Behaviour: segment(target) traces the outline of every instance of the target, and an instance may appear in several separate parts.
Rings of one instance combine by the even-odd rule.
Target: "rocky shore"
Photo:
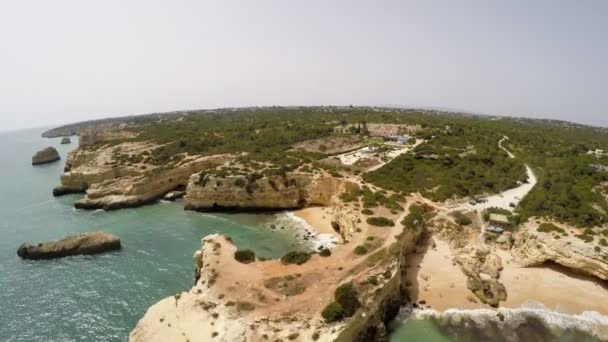
[[[119,238],[111,234],[103,232],[90,232],[66,237],[61,240],[41,243],[34,245],[24,243],[18,248],[17,255],[24,259],[51,259],[74,255],[84,255],[97,254],[119,249],[121,248],[121,242]]]

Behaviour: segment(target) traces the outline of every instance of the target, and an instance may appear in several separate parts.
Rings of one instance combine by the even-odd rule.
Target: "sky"
[[[452,109],[479,113],[559,119],[608,127],[608,1],[577,0],[493,1],[442,1],[240,0],[173,0],[169,1],[137,0],[0,0],[0,130],[53,125],[97,118],[187,109],[274,105],[395,105]]]

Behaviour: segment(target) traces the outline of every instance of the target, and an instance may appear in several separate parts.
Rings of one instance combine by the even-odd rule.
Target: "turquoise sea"
[[[40,137],[42,128],[20,132],[0,133],[0,286],[0,341],[125,341],[130,331],[149,306],[161,299],[189,289],[193,281],[192,255],[205,235],[217,232],[227,234],[240,248],[251,248],[261,257],[279,257],[301,243],[295,238],[296,229],[272,230],[267,227],[276,221],[276,215],[230,214],[206,214],[184,211],[181,203],[161,203],[134,209],[128,209],[111,212],[74,210],[73,205],[80,195],[53,198],[50,191],[58,183],[67,152],[77,147],[77,137],[73,137],[71,145],[59,145],[60,139],[45,139]],[[121,251],[95,256],[79,256],[47,261],[28,261],[19,259],[15,251],[22,242],[34,243],[61,238],[66,235],[92,230],[103,230],[121,237],[123,247]],[[35,152],[47,146],[55,146],[63,157],[61,162],[33,167],[30,158]]]
[[[50,191],[58,183],[67,152],[77,147],[77,137],[72,138],[71,145],[59,145],[60,139],[46,139],[39,137],[43,129],[0,133],[0,302],[0,341],[46,342],[67,341],[126,341],[129,333],[149,306],[161,299],[189,289],[193,281],[192,255],[205,235],[218,232],[230,236],[239,248],[251,248],[261,257],[279,257],[291,250],[311,247],[297,238],[297,222],[291,227],[283,214],[206,214],[184,211],[181,203],[163,203],[111,212],[74,210],[73,203],[80,195],[53,198]],[[454,316],[406,318],[403,314],[392,325],[391,342],[418,341],[430,342],[459,341],[597,341],[586,332],[586,327],[561,316],[560,321],[549,315],[551,325],[534,315],[507,314],[508,324],[499,323],[494,319],[465,313]],[[102,230],[118,235],[123,242],[123,250],[95,256],[77,256],[54,260],[30,261],[18,259],[16,251],[20,243],[53,240],[70,234],[95,230]],[[33,167],[30,158],[35,152],[47,146],[55,146],[63,157],[61,162]],[[273,230],[269,228],[273,223],[287,228]]]

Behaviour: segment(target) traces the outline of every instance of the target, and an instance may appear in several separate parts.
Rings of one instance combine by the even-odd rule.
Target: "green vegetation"
[[[471,219],[459,211],[455,211],[453,214],[455,221],[458,225],[464,226],[469,225],[472,223]]]
[[[325,309],[322,312],[322,316],[327,323],[338,321],[346,317],[351,317],[360,308],[361,304],[358,299],[357,293],[352,283],[346,283],[337,288],[334,293],[334,301],[327,305]]]
[[[366,247],[361,245],[359,245],[355,247],[353,252],[357,255],[363,255],[367,253],[368,251]]]
[[[537,230],[539,232],[545,233],[549,233],[554,232],[562,234],[566,234],[566,231],[563,229],[552,224],[548,223],[544,223],[540,225]]]
[[[461,197],[500,192],[516,186],[518,181],[525,181],[525,169],[521,161],[508,158],[507,154],[496,146],[500,137],[495,133],[477,126],[456,125],[448,131],[417,147],[413,154],[406,154],[402,155],[380,169],[364,175],[364,180],[386,189],[411,193],[419,191],[426,197],[433,200],[442,201],[454,197]]]
[[[280,259],[283,264],[292,264],[301,265],[307,262],[310,258],[311,257],[309,253],[305,252],[297,251],[293,251],[288,253]]]
[[[361,210],[361,213],[365,215],[374,215],[374,212],[372,210],[368,209],[365,209]]]
[[[345,317],[344,308],[338,303],[334,301],[327,305],[323,310],[321,314],[327,323],[330,323],[338,321],[344,318]]]
[[[349,282],[342,285],[337,288],[334,293],[335,301],[343,307],[345,315],[348,317],[352,316],[361,305],[357,297],[357,293],[352,283]]]
[[[327,248],[323,248],[319,253],[319,255],[323,257],[327,257],[331,256],[331,250]]]
[[[258,170],[265,173],[267,166],[279,172],[298,169],[308,173],[323,168],[318,161],[328,156],[322,152],[309,152],[293,149],[295,143],[334,136],[333,129],[338,123],[355,124],[352,134],[366,134],[365,122],[418,124],[423,127],[414,137],[427,140],[409,154],[402,155],[376,171],[362,175],[365,181],[400,194],[418,192],[434,200],[444,200],[454,197],[474,196],[503,191],[526,180],[524,162],[533,169],[538,179],[538,185],[518,204],[517,212],[523,220],[534,216],[554,219],[559,222],[582,227],[601,226],[608,222],[608,203],[605,196],[608,173],[595,170],[590,164],[608,165],[608,158],[588,155],[588,151],[598,149],[608,150],[608,130],[557,121],[503,118],[499,121],[488,118],[435,111],[341,107],[267,107],[261,108],[224,109],[157,114],[121,119],[130,124],[128,130],[137,133],[137,137],[111,142],[115,144],[124,141],[153,141],[162,146],[140,156],[116,154],[117,163],[149,163],[160,165],[181,163],[186,155],[205,155],[246,152],[237,159],[251,171]],[[358,194],[354,189],[342,198],[346,201],[362,200],[363,208],[371,208],[382,205],[392,210],[399,210],[405,203],[384,193],[361,189]],[[510,138],[502,144],[518,157],[512,160],[496,144],[505,135]],[[329,172],[336,175],[355,172],[346,168],[335,168]],[[241,185],[249,191],[256,190],[255,180]]]
[[[255,261],[255,254],[252,250],[246,249],[248,250],[237,250],[234,254],[234,259],[238,261],[245,264]]]
[[[401,223],[403,224],[406,229],[420,229],[424,228],[429,220],[435,216],[434,210],[429,206],[425,204],[420,204],[416,203],[411,205],[409,209],[409,213],[404,219]]]
[[[366,221],[368,224],[381,227],[392,227],[395,225],[393,220],[383,217],[368,217]]]

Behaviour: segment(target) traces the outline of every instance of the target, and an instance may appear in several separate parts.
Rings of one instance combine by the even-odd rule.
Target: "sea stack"
[[[57,150],[53,147],[49,147],[37,152],[32,158],[32,165],[37,165],[49,163],[57,161],[61,159]]]
[[[71,143],[71,139],[68,137],[63,137],[61,141],[61,144],[69,144]]]
[[[103,232],[89,232],[80,234],[69,236],[61,240],[40,243],[36,245],[31,245],[27,243],[23,244],[18,248],[17,255],[24,259],[48,259],[59,258],[72,255],[86,255],[97,254],[113,250],[117,250],[121,248],[121,241],[117,236]]]

